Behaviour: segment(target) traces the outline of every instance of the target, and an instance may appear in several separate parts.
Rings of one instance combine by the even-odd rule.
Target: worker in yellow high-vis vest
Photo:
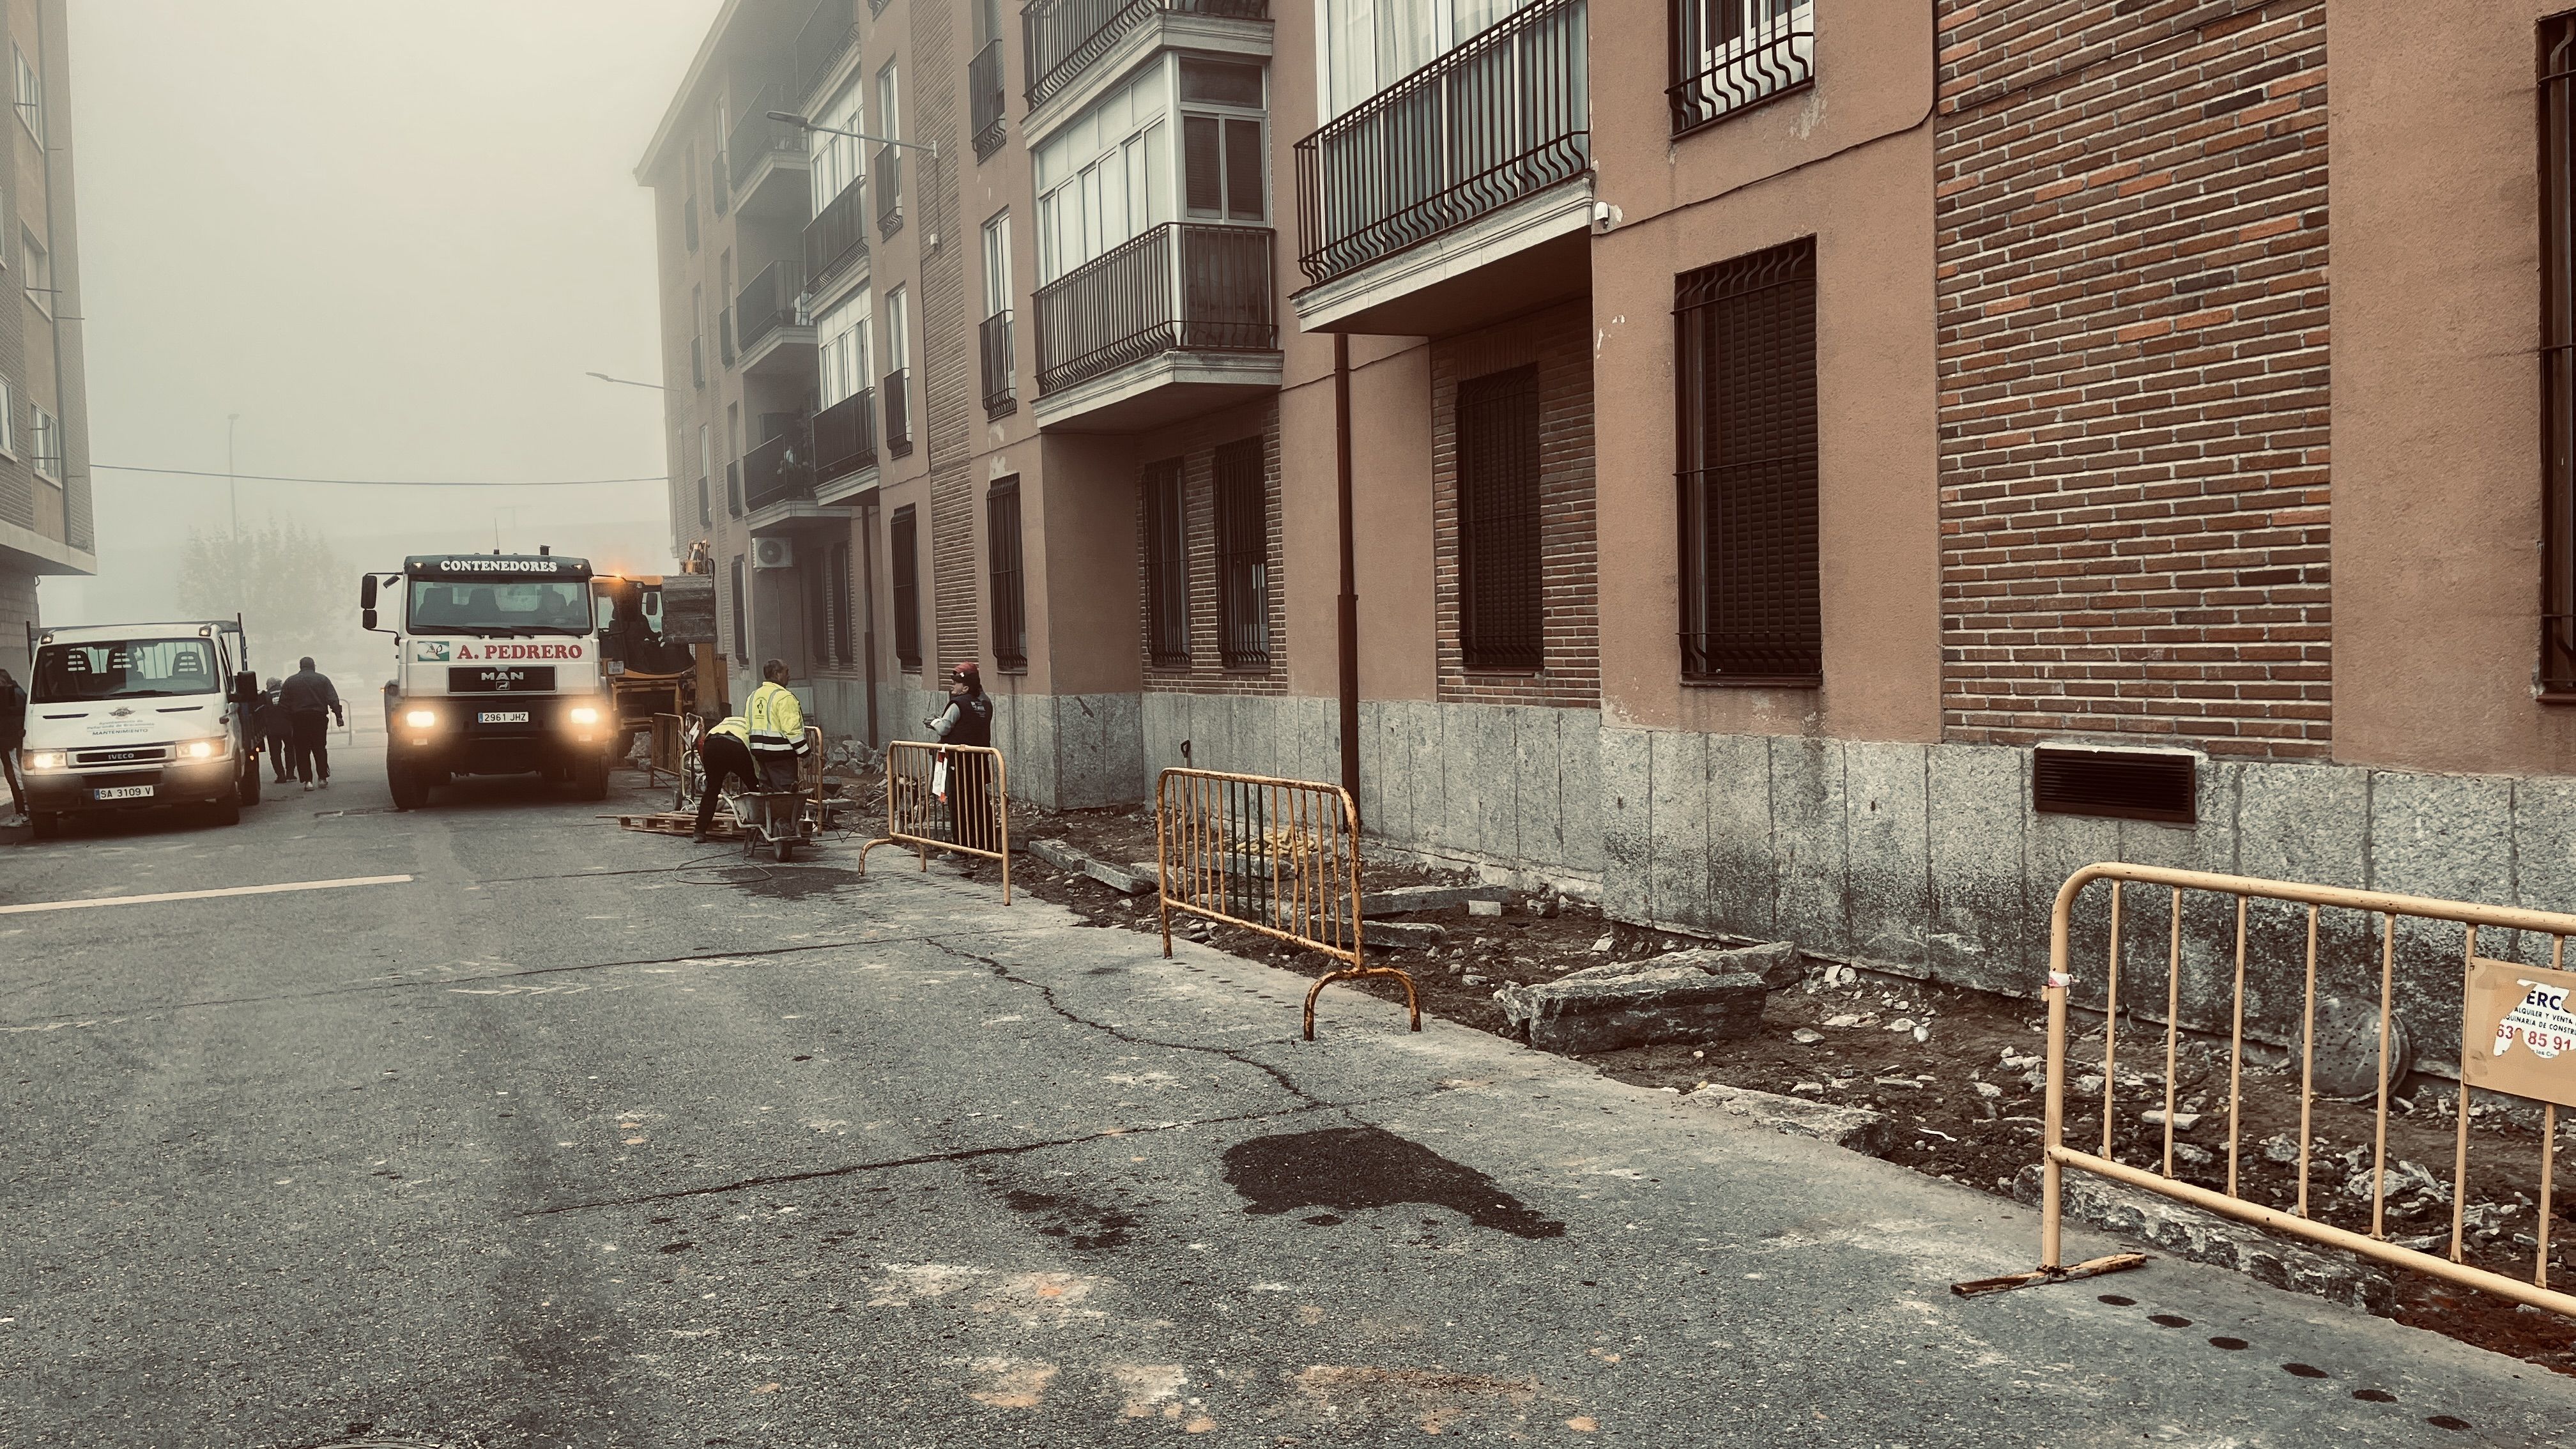
[[[760,768],[763,789],[774,792],[795,791],[800,760],[810,751],[801,704],[785,684],[790,674],[786,662],[773,658],[764,664],[763,682],[750,698],[745,714],[750,754]]]

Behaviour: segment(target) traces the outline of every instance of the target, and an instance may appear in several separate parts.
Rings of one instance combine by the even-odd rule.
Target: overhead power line
[[[589,486],[668,482],[665,476],[568,480],[564,479],[511,481],[489,480],[418,480],[362,479],[258,474],[92,463],[88,465],[94,470],[249,481],[379,487],[520,488]]]

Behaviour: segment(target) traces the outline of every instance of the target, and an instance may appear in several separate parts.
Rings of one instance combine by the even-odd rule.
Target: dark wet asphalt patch
[[[1020,1189],[1004,1189],[999,1196],[1012,1210],[1031,1215],[1039,1234],[1063,1239],[1077,1251],[1095,1251],[1126,1246],[1130,1231],[1140,1225],[1140,1219],[1124,1211],[1086,1203],[1070,1197]]]
[[[767,899],[794,901],[833,894],[861,880],[860,872],[836,866],[764,865],[720,866],[711,869],[720,881],[751,895]]]
[[[1253,1138],[1229,1147],[1223,1155],[1225,1177],[1247,1201],[1247,1213],[1278,1216],[1308,1207],[1334,1210],[1303,1220],[1323,1227],[1339,1221],[1335,1213],[1412,1203],[1449,1208],[1478,1226],[1529,1239],[1564,1237],[1566,1225],[1533,1211],[1485,1175],[1378,1127],[1349,1127]]]

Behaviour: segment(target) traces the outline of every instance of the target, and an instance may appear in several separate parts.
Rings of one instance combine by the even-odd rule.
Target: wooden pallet
[[[620,815],[613,817],[623,829],[670,835],[689,836],[694,834],[696,822],[693,812],[663,811],[641,815]],[[709,838],[716,840],[738,840],[742,833],[739,824],[728,815],[719,815],[710,825]]]

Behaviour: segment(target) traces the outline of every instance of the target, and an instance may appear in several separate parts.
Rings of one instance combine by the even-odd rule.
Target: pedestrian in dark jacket
[[[18,771],[17,754],[23,746],[28,696],[6,670],[0,670],[0,772],[6,775],[15,815],[26,815],[25,797]]]
[[[327,720],[334,717],[345,726],[345,709],[330,679],[317,670],[312,656],[299,659],[299,671],[282,685],[279,698],[291,717],[296,773],[306,791],[316,788],[317,775],[321,788],[328,787],[330,771],[327,750]]]
[[[969,849],[997,853],[999,843],[990,814],[989,756],[958,751],[942,751],[948,768],[947,789],[952,842]],[[949,680],[950,699],[947,708],[924,724],[944,745],[990,747],[994,705],[981,683],[979,666],[971,660],[954,667]]]
[[[255,718],[257,731],[264,739],[272,768],[274,784],[288,783],[293,762],[293,718],[281,699],[281,681],[272,676],[267,680]]]

